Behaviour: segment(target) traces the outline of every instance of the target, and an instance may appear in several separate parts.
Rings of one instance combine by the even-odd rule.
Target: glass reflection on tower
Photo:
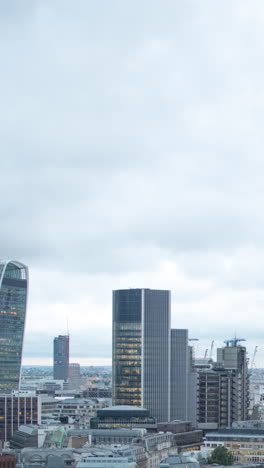
[[[8,393],[19,388],[24,331],[26,312],[28,281],[28,268],[21,263],[14,260],[0,261],[0,394]]]
[[[133,290],[121,290],[113,292],[113,371],[114,393],[113,398],[116,405],[126,405],[141,406],[141,341],[142,335],[141,312],[141,289]]]

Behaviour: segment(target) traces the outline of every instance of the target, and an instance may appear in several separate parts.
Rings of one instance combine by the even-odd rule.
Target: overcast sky
[[[264,183],[264,87],[264,0],[131,0],[9,0],[0,2],[0,44],[1,66],[0,80],[1,210],[1,256],[19,259],[30,267],[30,293],[24,352],[24,363],[51,363],[52,337],[67,332],[67,317],[70,332],[72,361],[84,363],[111,363],[111,289],[134,287],[166,288],[172,290],[172,323],[174,327],[190,329],[190,336],[200,339],[196,352],[202,354],[213,338],[218,345],[235,334],[246,339],[250,358],[256,345],[260,346],[255,364],[264,367]]]

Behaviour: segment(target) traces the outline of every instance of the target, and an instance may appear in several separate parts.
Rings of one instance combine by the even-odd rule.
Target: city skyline
[[[178,2],[171,0],[127,3],[121,0],[97,2],[76,2],[54,0],[45,2],[30,0],[24,5],[17,1],[0,3],[0,48],[3,67],[0,79],[1,190],[1,256],[18,259],[30,267],[30,287],[23,362],[52,360],[52,340],[55,335],[67,333],[67,320],[71,336],[73,361],[88,360],[100,362],[111,359],[111,291],[124,288],[168,289],[172,291],[172,327],[189,329],[190,337],[198,337],[208,348],[212,339],[219,342],[237,335],[246,339],[250,359],[257,344],[256,365],[264,367],[264,348],[261,325],[264,306],[263,273],[264,269],[263,174],[264,167],[262,118],[263,94],[262,46],[264,39],[264,4],[259,0],[252,2],[222,0],[221,4],[209,0]]]

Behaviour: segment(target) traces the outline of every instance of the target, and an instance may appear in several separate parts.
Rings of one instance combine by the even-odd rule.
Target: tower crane
[[[209,358],[212,359],[212,357],[214,346],[214,340],[212,340],[210,350]]]
[[[256,354],[258,350],[258,346],[255,346],[255,347],[251,363],[250,367],[252,370],[255,364],[255,360]]]
[[[236,347],[238,342],[245,341],[247,340],[243,338],[235,338],[237,337],[234,338],[229,340],[225,340],[224,343],[228,346],[234,346]]]

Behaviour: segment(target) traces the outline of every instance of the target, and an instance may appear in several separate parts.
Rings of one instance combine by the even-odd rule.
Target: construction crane
[[[255,346],[255,347],[251,363],[250,367],[252,370],[255,364],[255,359],[258,348],[258,346]]]
[[[205,350],[204,359],[206,359],[208,353],[208,349]]]
[[[214,340],[212,340],[211,345],[210,351],[209,358],[212,359],[212,357],[214,346]]]
[[[238,342],[245,341],[247,340],[243,338],[235,338],[237,337],[234,338],[229,340],[225,340],[224,343],[228,346],[232,346],[230,347],[234,346],[236,347]]]

